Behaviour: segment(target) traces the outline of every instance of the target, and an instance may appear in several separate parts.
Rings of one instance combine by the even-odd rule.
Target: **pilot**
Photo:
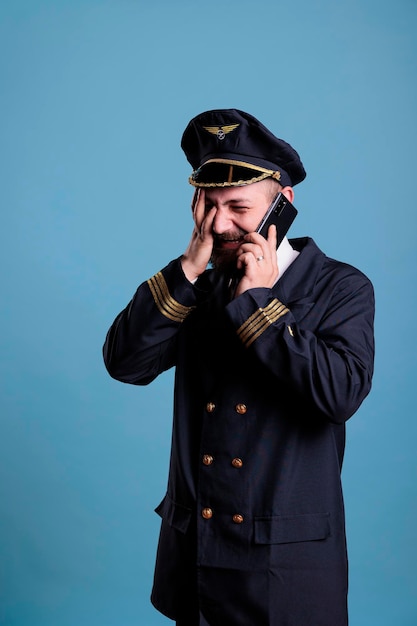
[[[370,279],[350,265],[327,257],[310,237],[287,239],[281,225],[271,225],[264,236],[255,231],[274,199],[291,210],[295,186],[307,176],[300,158],[294,147],[274,135],[252,115],[236,109],[206,111],[190,121],[180,143],[192,168],[189,181],[195,189],[192,205],[194,224],[188,248],[140,286],[125,309],[115,318],[104,344],[104,361],[111,376],[127,384],[146,385],[168,368],[176,368],[171,453],[167,491],[156,510],[162,521],[151,600],[157,609],[181,626],[346,626],[348,581],[344,509],[340,476],[345,444],[345,425],[370,391],[373,371],[374,345],[373,333],[374,297]],[[152,424],[152,417],[143,413],[142,418]]]

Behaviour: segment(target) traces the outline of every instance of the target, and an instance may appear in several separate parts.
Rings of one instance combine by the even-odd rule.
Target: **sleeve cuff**
[[[257,339],[272,325],[283,316],[290,312],[286,305],[281,302],[276,298],[269,299],[267,294],[270,294],[270,290],[264,289],[257,289],[246,292],[231,302],[228,306],[228,312],[237,329],[237,335],[245,347],[249,347]]]
[[[237,334],[245,347],[249,347],[266,329],[284,315],[289,312],[289,309],[277,299],[275,297],[266,307],[257,309],[237,330]]]

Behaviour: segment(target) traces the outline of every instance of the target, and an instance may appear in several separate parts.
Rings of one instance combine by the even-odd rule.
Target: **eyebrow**
[[[239,198],[232,198],[221,203],[222,204],[226,205],[231,204],[243,204],[248,205],[252,204],[249,198],[241,197],[237,197]],[[213,202],[213,200],[208,196],[206,196],[206,202]]]

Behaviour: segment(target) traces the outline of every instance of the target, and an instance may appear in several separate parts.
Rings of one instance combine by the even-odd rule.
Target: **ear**
[[[294,198],[294,191],[292,187],[290,186],[286,186],[281,189],[281,193],[292,203]]]

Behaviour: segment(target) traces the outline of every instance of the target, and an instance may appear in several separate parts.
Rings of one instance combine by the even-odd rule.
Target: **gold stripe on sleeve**
[[[148,284],[158,310],[166,317],[172,321],[179,323],[183,322],[195,307],[193,306],[189,307],[181,304],[170,295],[166,282],[161,272],[159,272],[147,281]]]
[[[267,307],[257,309],[241,326],[237,331],[238,335],[245,347],[249,347],[269,326],[275,322],[282,316],[289,312],[289,309],[278,300],[274,299],[269,303]]]

